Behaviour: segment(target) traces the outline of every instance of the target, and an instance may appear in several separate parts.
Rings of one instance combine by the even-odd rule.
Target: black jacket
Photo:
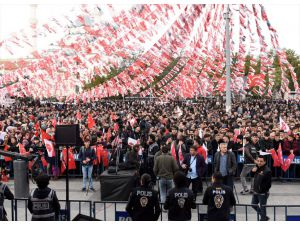
[[[181,188],[177,188],[175,187],[170,190],[167,195],[165,204],[164,205],[164,209],[168,209],[168,220],[171,221],[184,221],[191,220],[191,208],[195,209],[196,207],[196,203],[194,199],[194,196],[192,191],[186,187]]]
[[[244,151],[244,164],[255,164],[254,160],[256,160],[256,159],[259,154],[259,150],[260,150],[258,145],[255,145],[251,143],[250,143],[246,145],[245,144]]]
[[[270,169],[266,165],[262,167],[261,168],[257,167],[257,171],[255,172],[254,179],[254,184],[253,189],[255,193],[261,194],[269,192],[270,187],[271,189],[272,177],[272,173]]]
[[[82,164],[84,159],[85,160],[87,159],[85,158],[90,158],[90,161],[85,165],[93,165],[93,162],[96,157],[95,151],[90,147],[87,149],[84,148],[86,147],[81,147],[80,150],[78,157],[80,160]]]
[[[228,156],[227,157],[227,171],[229,176],[231,176],[235,175],[236,170],[237,166],[236,158],[233,152],[227,151]],[[220,172],[220,160],[221,152],[216,152],[215,156],[214,157],[214,168],[215,172]]]
[[[141,187],[135,188],[130,195],[126,208],[126,210],[134,221],[156,221],[159,217],[161,211],[159,203],[158,192],[150,188],[141,186],[143,187]]]
[[[33,194],[28,200],[28,210],[32,213],[34,212],[33,205],[33,201],[32,203],[31,197],[32,197],[40,199],[44,199],[48,196],[52,189],[48,188],[42,189],[36,189]],[[55,215],[55,220],[58,220],[58,218],[60,211],[60,204],[55,192],[54,192],[51,204],[52,208],[51,210],[54,211]],[[48,220],[46,219],[34,219],[37,220]]]
[[[230,207],[235,206],[236,202],[232,189],[225,185],[216,183],[211,186],[207,188],[204,194],[203,200],[203,204],[208,205],[207,209],[208,219],[210,221],[228,221],[229,219],[230,211]]]
[[[196,157],[196,170],[198,177],[202,177],[205,173],[206,169],[206,166],[204,158],[199,154],[197,154]],[[190,154],[186,154],[184,157],[183,164],[186,164],[189,169],[190,164],[191,156]],[[184,171],[187,173],[188,171],[189,170]]]

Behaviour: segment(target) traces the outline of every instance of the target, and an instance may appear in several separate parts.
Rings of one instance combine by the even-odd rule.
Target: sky
[[[288,4],[290,5],[278,4],[274,5],[264,4],[268,16],[272,26],[276,29],[278,33],[281,46],[286,48],[290,48],[296,51],[299,56],[300,54],[300,0],[298,4]]]
[[[277,30],[279,37],[279,42],[282,48],[290,48],[296,51],[297,54],[300,55],[300,0],[298,4],[264,4],[265,8],[272,26]],[[6,4],[0,4],[0,41],[6,38],[12,33],[16,33],[29,24],[29,18],[30,12],[29,5],[21,4],[10,5]],[[69,5],[57,5],[53,4],[50,6],[42,6],[37,15],[40,23],[44,23],[50,17],[54,17],[58,16],[66,10],[68,10],[72,7]],[[0,51],[0,58],[7,58],[7,56]]]

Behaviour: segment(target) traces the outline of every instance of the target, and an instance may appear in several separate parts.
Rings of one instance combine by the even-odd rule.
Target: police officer
[[[250,192],[247,186],[246,177],[252,170],[256,165],[256,159],[258,155],[260,148],[258,144],[259,139],[257,134],[255,133],[251,135],[251,139],[249,143],[245,145],[244,150],[244,165],[240,175],[241,181],[243,188],[244,189],[240,192],[243,196],[244,195]],[[251,178],[251,186],[250,193],[253,193],[253,178]]]
[[[168,193],[164,207],[165,210],[169,210],[168,213],[168,220],[171,221],[186,221],[191,220],[191,208],[195,209],[196,208],[196,204],[193,192],[188,188],[187,187],[187,179],[184,173],[180,171],[179,171],[175,173],[173,180],[174,180],[175,188],[172,188]]]
[[[232,190],[231,187],[227,186],[222,183],[222,175],[220,172],[216,172],[212,177],[212,186],[208,187],[205,192],[203,199],[203,204],[208,205],[207,212],[209,222],[210,221],[228,221],[229,219],[230,212],[230,208],[236,204],[235,198]]]
[[[127,206],[126,205],[126,210],[134,221],[156,221],[159,217],[161,211],[159,203],[158,192],[154,190],[153,189],[151,185],[151,176],[146,173],[142,175],[141,180],[141,187],[135,188],[130,195]]]
[[[1,174],[0,177],[0,221],[7,221],[6,214],[6,212],[4,208],[4,199],[14,200],[14,196],[6,184],[3,184],[1,181]]]
[[[58,220],[58,216],[60,211],[60,206],[56,193],[53,189],[49,188],[48,188],[50,177],[45,174],[41,174],[35,179],[37,184],[38,188],[33,189],[29,197],[28,202],[28,208],[30,212],[32,215],[32,221],[51,221]]]

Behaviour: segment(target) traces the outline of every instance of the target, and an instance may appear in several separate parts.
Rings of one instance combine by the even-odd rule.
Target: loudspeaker
[[[74,217],[72,221],[101,221],[92,217],[81,214],[78,214],[75,218]]]
[[[83,142],[80,137],[80,131],[78,123],[73,125],[57,125],[56,128],[55,135],[55,139],[56,145],[63,145],[82,146],[83,144]]]

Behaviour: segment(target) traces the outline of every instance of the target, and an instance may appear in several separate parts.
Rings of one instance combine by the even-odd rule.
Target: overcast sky
[[[264,4],[268,16],[272,26],[277,30],[281,47],[294,49],[300,56],[300,0],[298,4]],[[19,4],[7,6],[9,5],[5,4],[0,6],[0,29],[2,33],[0,39],[7,38],[8,34],[14,32],[18,32],[22,28],[28,24],[28,19],[24,19],[29,17],[29,11],[24,9],[24,5]],[[57,15],[63,12],[64,7],[61,7],[64,5],[53,5],[51,6],[57,10],[43,10],[39,15],[41,20],[45,20],[49,17]]]
[[[300,56],[300,0],[298,5],[288,5],[280,4],[274,5],[264,4],[268,16],[272,26],[277,30],[279,36],[279,40],[282,47],[294,49]]]

